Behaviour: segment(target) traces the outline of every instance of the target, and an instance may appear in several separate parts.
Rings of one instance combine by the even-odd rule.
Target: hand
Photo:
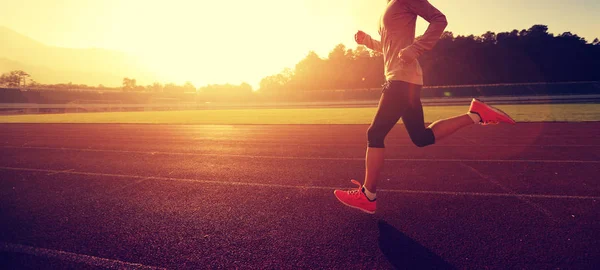
[[[355,40],[358,44],[363,45],[365,45],[365,41],[366,41],[367,34],[362,31],[359,30],[355,35]]]
[[[416,52],[410,47],[408,47],[403,49],[399,52],[398,57],[399,57],[401,62],[405,64],[409,64],[416,60],[418,56]]]

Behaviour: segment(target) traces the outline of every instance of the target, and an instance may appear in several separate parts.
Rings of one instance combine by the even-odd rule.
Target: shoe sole
[[[375,214],[375,211],[370,211],[363,209],[362,208],[351,205],[350,205],[339,199],[335,193],[335,191],[334,190],[334,195],[338,201],[339,201],[343,204],[349,207],[360,210],[366,213],[371,214]]]
[[[507,118],[510,121],[507,123],[514,125],[516,124],[516,121],[509,116],[508,114],[501,110],[497,108],[491,106],[489,107],[497,113]]]
[[[505,117],[510,121],[506,123],[508,123],[514,125],[516,124],[516,121],[509,116],[508,114],[501,110],[485,103],[479,100],[475,99],[478,102],[485,106],[486,106],[495,112]]]

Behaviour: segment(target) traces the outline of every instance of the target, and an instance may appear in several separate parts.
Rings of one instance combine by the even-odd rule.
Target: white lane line
[[[297,160],[323,160],[346,161],[364,161],[364,157],[356,158],[332,157],[312,157],[290,156],[277,156],[255,155],[223,154],[189,153],[191,152],[173,152],[151,151],[118,150],[100,149],[61,148],[49,147],[20,147],[4,146],[1,148],[22,149],[47,150],[66,151],[94,152],[111,153],[141,154],[156,155],[172,155],[195,156],[220,157],[253,158],[274,159]],[[572,163],[595,164],[600,164],[600,160],[514,160],[492,159],[488,160],[478,159],[427,159],[405,158],[390,158],[385,161],[422,162],[481,162],[504,163]]]
[[[234,140],[220,139],[171,139],[170,137],[169,142],[180,143],[192,143],[199,144],[202,142],[210,142],[216,144],[225,144],[232,145],[246,144],[288,146],[306,146],[323,147],[330,146],[339,147],[343,146],[354,147],[359,147],[366,146],[366,142],[348,143],[305,143],[293,140],[259,140],[255,140],[244,138]],[[512,147],[560,148],[581,148],[600,147],[600,144],[516,144],[502,144],[484,145],[473,140],[469,140],[470,144],[460,144],[444,143],[431,145],[430,148],[461,147],[471,147],[475,146],[480,147],[495,147],[499,148]],[[417,147],[409,142],[407,143],[394,143],[386,144],[387,147]],[[128,140],[118,139],[118,141],[127,141],[140,142],[140,139],[132,139]],[[70,139],[73,139],[85,140],[85,138],[77,137],[74,137]],[[109,138],[104,141],[110,141],[115,138]],[[8,148],[17,148],[12,146],[5,146]],[[43,141],[43,140],[34,141],[34,142]],[[66,137],[58,137],[64,139]],[[158,143],[159,139],[156,140]]]
[[[511,189],[506,187],[491,177],[483,173],[471,166],[461,163],[462,166],[467,168],[482,178],[493,184],[509,194],[515,194],[516,192]],[[517,197],[517,199],[546,215],[548,218],[554,222],[559,222],[553,215],[550,211],[540,205],[532,202],[526,198],[522,197]]]
[[[563,199],[586,200],[600,200],[600,196],[581,196],[563,195],[541,194],[528,194],[506,193],[497,193],[475,192],[462,192],[440,191],[429,191],[407,190],[400,190],[378,189],[378,192],[402,193],[411,194],[438,195],[465,196],[495,197],[518,197],[525,198],[548,199]]]
[[[72,171],[65,174],[92,176],[97,176],[119,178],[125,178],[151,180],[189,182],[209,184],[247,186],[259,187],[280,188],[303,189],[325,190],[344,189],[348,189],[348,187],[314,186],[307,186],[289,185],[249,182],[222,181],[214,180],[207,180],[183,178],[163,177],[131,175],[83,172]],[[494,197],[513,197],[551,199],[563,199],[586,200],[600,200],[600,196],[581,196],[563,195],[541,194],[496,193],[468,192],[436,191],[403,190],[391,189],[380,189],[377,191],[393,193],[436,195],[467,196]],[[5,170],[48,173],[49,172],[58,172],[54,170],[28,168],[6,167],[0,167],[0,170]]]
[[[58,174],[62,173],[71,172],[69,171],[74,171],[74,169],[67,169],[69,170],[65,170],[57,172],[48,173],[47,175],[49,176]]]
[[[211,184],[230,185],[253,186],[263,187],[282,188],[314,189],[329,190],[339,188],[337,187],[311,186],[283,185],[279,184],[273,184],[250,182],[221,181],[215,180],[206,180],[182,178],[165,177],[145,176],[132,175],[114,174],[72,171],[67,174],[90,176],[96,176],[120,178],[127,178],[149,180],[175,181],[182,182],[191,182]],[[7,167],[0,167],[0,170],[25,171],[48,173],[49,172],[57,172],[59,171],[44,169],[23,168]]]
[[[235,131],[223,131],[215,130],[215,131],[182,133],[182,132],[172,133],[174,139],[193,139],[204,140],[206,136],[210,139],[219,137],[214,134],[218,135],[223,134],[227,136],[224,138],[239,139],[247,139],[267,141],[276,140],[280,138],[296,137],[300,138],[317,134],[324,136],[327,140],[331,138],[335,139],[348,133],[341,132],[330,135],[326,133],[318,133],[321,131],[315,130],[310,132],[300,133],[294,130],[287,132],[280,132],[278,130],[256,133],[249,133],[243,130]],[[76,129],[61,133],[47,134],[37,131],[37,133],[24,134],[21,132],[0,132],[0,136],[8,138],[34,138],[38,139],[63,138],[98,138],[95,134],[88,132],[82,132],[82,130]],[[547,134],[536,134],[538,135],[526,136],[513,135],[509,137],[518,140],[526,140],[542,138],[561,139],[594,139],[598,137],[591,135]],[[111,138],[120,139],[131,139],[131,132],[123,132],[121,133],[111,133]],[[140,135],[135,137],[136,139],[151,140],[161,140],[165,138],[158,136],[148,136]],[[390,134],[390,136],[401,138],[407,138],[408,134],[404,133]],[[498,137],[488,133],[484,136],[491,139],[507,137],[501,133]],[[362,135],[369,128],[365,128],[353,133]],[[481,136],[461,136],[462,138],[471,139],[475,139]],[[536,133],[536,131],[531,131],[531,133]],[[522,133],[526,133],[525,129]]]
[[[38,257],[51,258],[69,262],[82,263],[87,265],[109,269],[167,269],[163,268],[116,260],[103,258],[87,255],[68,252],[57,250],[41,248],[17,244],[8,243],[4,242],[0,242],[0,251],[5,252],[28,254]]]

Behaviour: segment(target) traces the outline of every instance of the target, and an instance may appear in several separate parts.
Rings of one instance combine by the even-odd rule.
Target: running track
[[[37,269],[103,269],[107,268],[228,269],[445,269],[598,269],[600,265],[600,123],[522,123],[515,126],[470,127],[433,146],[420,149],[411,144],[402,126],[398,125],[386,139],[388,160],[380,182],[378,213],[370,215],[342,206],[332,195],[333,188],[351,188],[350,179],[363,177],[366,125],[189,126],[171,125],[0,125],[0,268]]]

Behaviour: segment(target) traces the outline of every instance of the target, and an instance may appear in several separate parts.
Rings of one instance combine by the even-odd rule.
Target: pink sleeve
[[[380,41],[374,39],[369,35],[366,36],[365,46],[372,50],[382,53],[382,46]]]
[[[426,51],[431,50],[436,45],[448,24],[445,15],[432,5],[426,0],[407,0],[407,4],[410,10],[430,23],[424,35],[419,38],[407,49],[411,50],[419,56]]]

